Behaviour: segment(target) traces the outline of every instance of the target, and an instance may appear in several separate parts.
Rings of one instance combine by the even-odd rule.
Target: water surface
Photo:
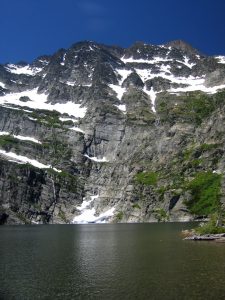
[[[28,226],[0,226],[0,299],[129,299],[213,299],[225,299],[225,243],[183,241],[180,235],[180,230],[193,226],[193,224],[169,223],[167,224],[102,224],[80,225],[50,225]]]

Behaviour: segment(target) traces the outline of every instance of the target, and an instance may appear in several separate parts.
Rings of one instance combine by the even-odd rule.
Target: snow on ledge
[[[161,62],[169,62],[173,60],[171,59],[160,57],[159,57],[156,56],[151,59],[134,59],[133,57],[127,58],[122,57],[121,59],[125,64],[128,63],[142,63],[153,64]]]
[[[63,117],[59,117],[59,120],[63,122],[70,121],[74,122],[74,123],[78,122],[78,120],[74,118]]]
[[[0,132],[0,136],[5,135],[11,136],[17,139],[26,141],[30,141],[38,144],[42,144],[40,141],[32,137],[23,136],[19,135],[12,135],[8,132]]]
[[[75,126],[68,129],[70,129],[71,130],[82,133],[84,134],[85,132],[81,129]]]
[[[98,162],[107,162],[109,161],[105,158],[107,157],[100,158],[102,159],[95,157],[91,157],[86,154],[84,154],[84,156],[93,161]]]
[[[212,87],[207,87],[203,84],[199,84],[199,85],[192,86],[188,86],[183,88],[173,88],[167,91],[170,92],[178,93],[185,92],[196,91],[200,91],[204,92],[208,94],[212,94],[216,93],[220,90],[225,89],[225,85],[214,86]]]
[[[54,168],[50,165],[45,165],[37,161],[26,157],[21,155],[18,155],[12,152],[7,152],[4,150],[0,150],[0,154],[1,154],[11,159],[13,159],[14,162],[21,163],[28,163],[34,166],[35,167],[42,169],[49,169],[51,168],[55,171],[59,173],[62,172],[61,170]]]

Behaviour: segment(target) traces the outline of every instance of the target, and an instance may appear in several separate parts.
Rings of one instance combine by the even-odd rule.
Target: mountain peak
[[[186,52],[190,54],[200,54],[200,52],[191,45],[188,43],[182,40],[176,40],[172,41],[166,44],[165,46],[170,47],[172,47],[182,51]]]

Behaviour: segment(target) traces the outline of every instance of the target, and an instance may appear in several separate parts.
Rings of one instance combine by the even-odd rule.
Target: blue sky
[[[102,43],[127,47],[137,41],[142,41],[152,44],[162,44],[174,39],[183,39],[207,54],[225,54],[225,0],[219,0],[97,0],[1,0],[0,35],[0,63],[15,62],[22,60],[31,61],[41,54],[51,54],[60,48],[67,48],[75,42],[83,40],[93,40]]]

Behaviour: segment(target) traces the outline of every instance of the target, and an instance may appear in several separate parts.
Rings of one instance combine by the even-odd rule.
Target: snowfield
[[[74,117],[79,118],[83,118],[85,115],[87,109],[85,107],[81,107],[81,104],[76,104],[71,101],[70,101],[66,103],[57,103],[55,104],[47,103],[47,99],[48,95],[44,93],[40,94],[36,91],[38,90],[36,87],[36,89],[25,91],[18,93],[11,93],[0,97],[0,105],[12,104],[23,107],[28,107],[32,109],[40,109],[52,111],[55,110],[62,114],[66,113],[67,114]],[[26,102],[21,101],[19,97],[25,97],[25,96],[29,97],[30,100]]]
[[[43,68],[33,68],[28,65],[24,66],[22,66],[11,64],[9,64],[4,68],[8,71],[15,74],[21,74],[34,76],[43,70],[41,69]]]
[[[102,213],[98,216],[96,216],[96,211],[94,207],[90,207],[93,206],[94,201],[99,198],[99,195],[89,197],[92,199],[88,200],[84,200],[80,207],[79,205],[76,209],[80,210],[80,215],[76,216],[73,220],[72,223],[79,224],[98,223],[107,223],[109,218],[113,216],[115,208],[111,208],[108,210]]]

